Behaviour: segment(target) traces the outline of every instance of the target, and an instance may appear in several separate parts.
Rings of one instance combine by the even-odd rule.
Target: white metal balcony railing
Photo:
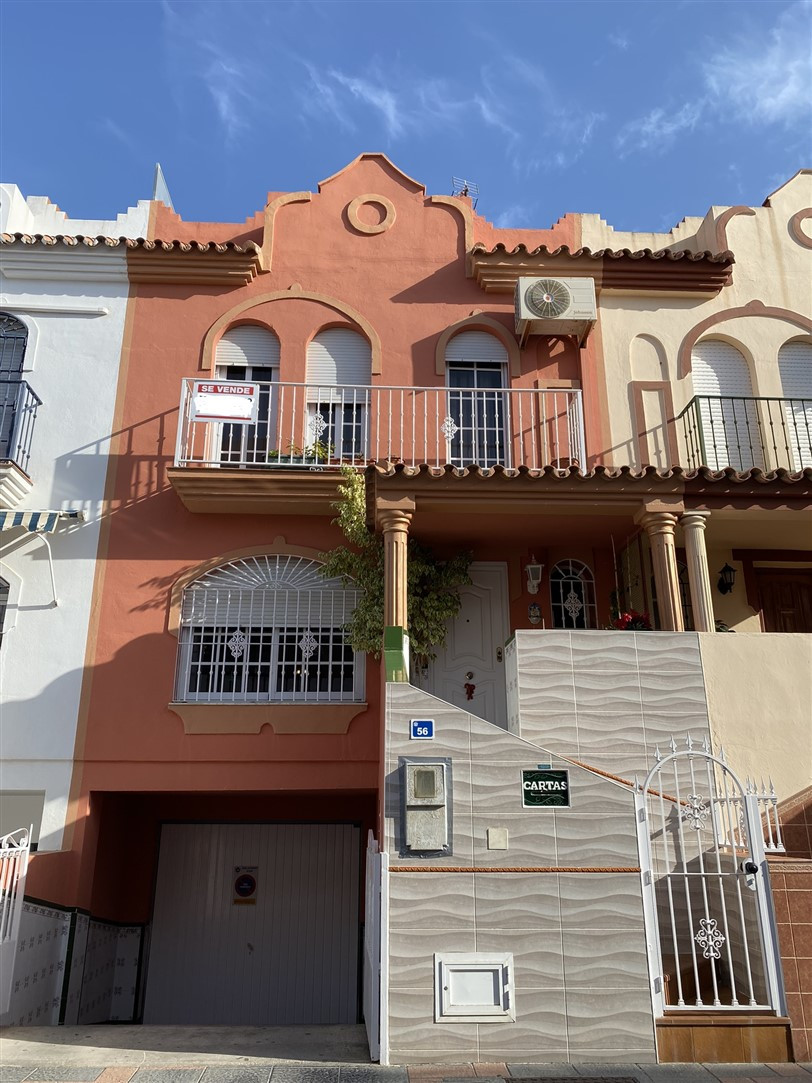
[[[710,396],[695,396],[677,418],[685,451],[685,465],[691,468],[706,466],[717,471],[729,467],[741,471],[753,468],[770,471],[781,467],[795,472],[812,466],[812,399],[795,398]]]
[[[493,467],[585,466],[585,445],[581,391],[573,389],[467,389],[440,387],[353,386],[316,387],[302,383],[259,382],[259,420],[253,425],[194,420],[191,415],[193,379],[185,379],[182,385],[175,466],[215,467],[322,467],[365,464],[381,460],[416,464]]]

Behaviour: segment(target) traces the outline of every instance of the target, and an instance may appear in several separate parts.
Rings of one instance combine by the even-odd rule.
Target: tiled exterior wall
[[[672,734],[678,743],[688,735],[698,742],[710,737],[707,702],[698,637],[693,633],[541,630],[519,630],[505,652],[510,704],[515,704],[508,727],[522,737],[629,780],[644,776],[652,765],[657,746],[665,753]]]
[[[11,992],[9,1011],[0,1018],[0,1025],[45,1026],[58,1024],[64,980],[71,921],[71,913],[26,900],[23,904]]]
[[[558,1061],[654,1061],[655,1052],[632,797],[628,790],[606,779],[553,758],[553,766],[570,768],[571,809],[522,809],[520,772],[547,758],[543,749],[406,684],[387,687],[386,841],[391,869],[390,882],[390,935],[389,1025],[391,1061],[451,1063],[467,1060],[536,1059]],[[515,966],[515,1023],[434,1023],[433,954],[444,951],[512,952]],[[450,758],[453,777],[453,854],[439,858],[411,857],[401,849],[399,757]],[[408,740],[411,717],[434,717],[437,732],[433,743]],[[509,833],[508,850],[488,850],[487,828],[506,827]],[[417,872],[427,865],[444,871]]]
[[[41,1026],[133,1020],[141,940],[144,930],[141,926],[123,927],[94,920],[84,914],[46,906],[30,900],[24,900],[9,1011],[0,1018],[0,1025]]]

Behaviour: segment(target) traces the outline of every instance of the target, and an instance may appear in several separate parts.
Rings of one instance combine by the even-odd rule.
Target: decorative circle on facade
[[[391,228],[396,218],[396,211],[392,202],[387,197],[371,193],[355,197],[347,207],[347,216],[354,229],[361,233],[369,235],[380,234]],[[362,221],[359,215],[360,208],[368,203],[382,207],[385,213],[383,218],[378,224],[370,224]]]

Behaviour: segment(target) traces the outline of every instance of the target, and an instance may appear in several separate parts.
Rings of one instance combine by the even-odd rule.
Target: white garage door
[[[143,1022],[154,1024],[224,1024],[239,1025],[356,1023],[357,1017],[359,856],[359,828],[344,824],[166,824],[162,832]]]

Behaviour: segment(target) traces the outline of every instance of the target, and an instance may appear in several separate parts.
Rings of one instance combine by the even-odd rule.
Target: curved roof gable
[[[381,169],[389,173],[397,180],[403,182],[414,191],[425,194],[425,186],[402,171],[383,152],[366,152],[359,155],[344,167],[329,177],[319,182],[318,189],[320,193],[323,187],[352,170],[364,160],[375,160]]]

